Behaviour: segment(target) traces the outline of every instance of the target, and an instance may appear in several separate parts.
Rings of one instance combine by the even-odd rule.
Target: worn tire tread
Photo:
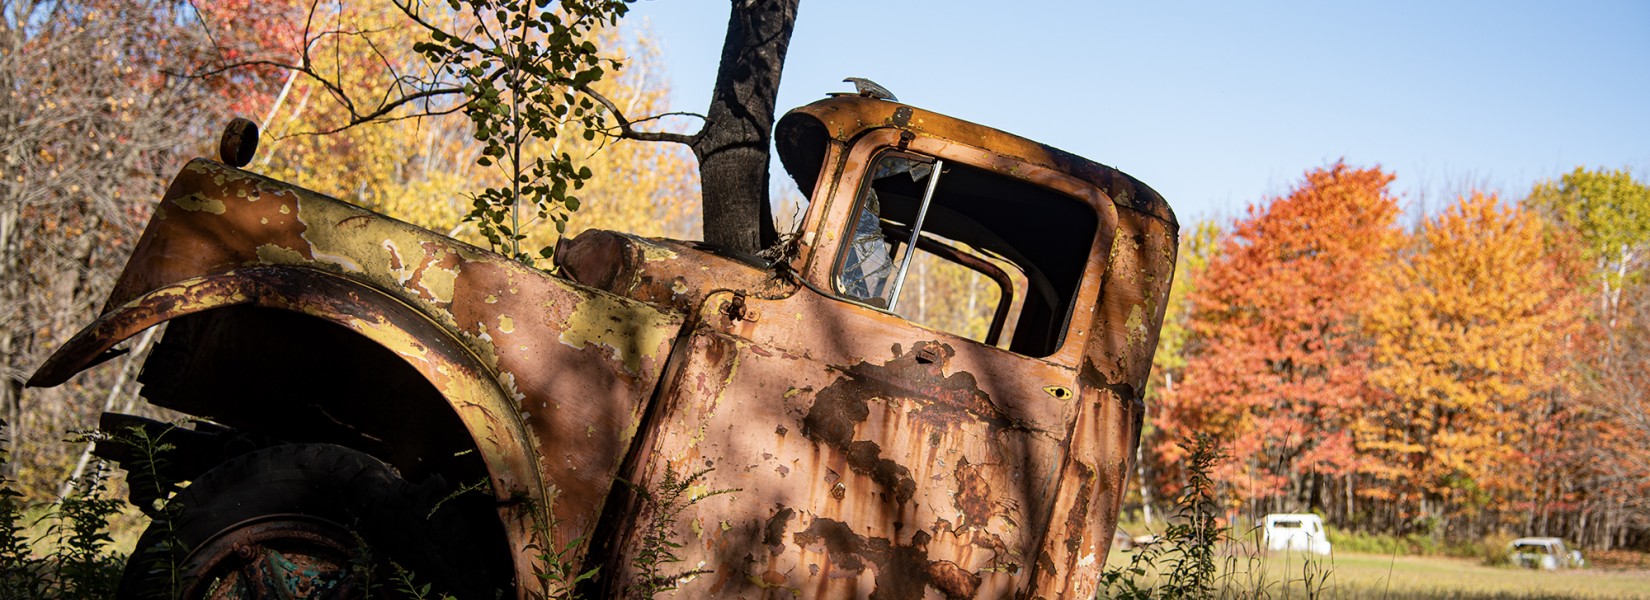
[[[171,501],[182,509],[174,522],[174,537],[184,548],[193,549],[235,523],[265,514],[296,513],[329,520],[356,532],[381,554],[405,567],[421,583],[431,583],[462,598],[493,596],[509,580],[478,542],[473,527],[478,518],[474,510],[449,509],[446,505],[427,520],[431,508],[441,501],[448,486],[438,477],[415,486],[401,478],[392,467],[369,455],[340,446],[325,444],[292,444],[261,449],[230,460],[204,474]],[[167,533],[158,523],[144,532],[122,579],[118,598],[144,598],[165,597],[145,588],[152,571],[165,556],[155,551]]]

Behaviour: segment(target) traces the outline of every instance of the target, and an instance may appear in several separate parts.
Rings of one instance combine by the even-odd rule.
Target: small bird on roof
[[[894,94],[886,88],[868,79],[856,77],[848,77],[842,81],[854,84],[859,95],[867,97],[892,101],[898,101]]]

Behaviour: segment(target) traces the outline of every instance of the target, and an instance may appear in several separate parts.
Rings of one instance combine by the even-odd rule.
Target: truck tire
[[[397,597],[404,577],[416,589],[430,584],[432,593],[449,593],[461,598],[512,597],[510,563],[491,498],[475,492],[449,498],[448,486],[437,478],[416,486],[405,481],[388,465],[369,455],[339,446],[323,444],[294,444],[263,449],[229,460],[201,476],[172,500],[165,517],[152,523],[139,540],[121,580],[117,598],[340,598]]]

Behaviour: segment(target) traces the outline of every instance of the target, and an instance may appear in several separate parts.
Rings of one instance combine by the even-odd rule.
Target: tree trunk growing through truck
[[[688,135],[637,131],[612,103],[604,102],[620,120],[623,138],[679,142],[687,145],[700,163],[704,237],[709,244],[752,254],[778,241],[769,198],[769,162],[776,98],[789,42],[795,23],[799,0],[734,0],[711,100],[701,131]]]

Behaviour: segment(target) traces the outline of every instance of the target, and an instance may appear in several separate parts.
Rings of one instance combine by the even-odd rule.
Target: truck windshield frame
[[[885,146],[873,153],[849,214],[829,281],[840,298],[1024,355],[1039,357],[1051,355],[1061,347],[1071,320],[1100,217],[1087,203],[1053,188],[953,159]],[[912,269],[918,250],[982,275],[975,285],[993,288],[978,316],[992,325],[962,329],[917,317],[903,293],[913,285]],[[1003,282],[1010,279],[992,271],[1012,271],[1023,287]],[[1006,313],[1008,336],[996,316]],[[955,250],[933,254],[936,245]],[[1033,215],[1050,210],[1047,220]],[[977,260],[958,260],[957,253]]]

